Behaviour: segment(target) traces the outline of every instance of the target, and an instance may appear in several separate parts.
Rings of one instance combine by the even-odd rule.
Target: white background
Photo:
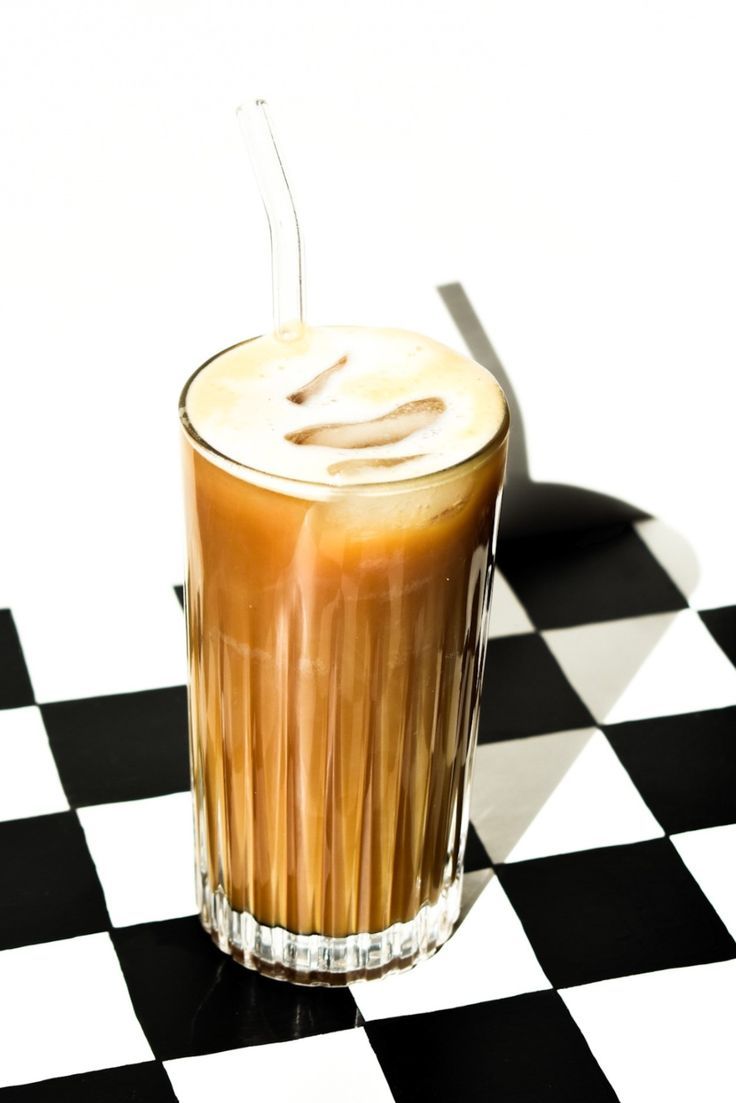
[[[315,2],[223,0],[4,0],[0,12],[0,240],[2,404],[0,602],[74,578],[171,584],[184,575],[176,409],[180,385],[203,358],[271,324],[266,225],[236,125],[234,107],[250,94],[269,97],[298,200],[307,246],[308,306],[314,322],[396,323],[460,343],[433,287],[462,280],[520,395],[534,478],[588,486],[631,501],[683,532],[704,562],[731,561],[736,271],[736,161],[734,142],[736,7],[707,0],[591,0]]]

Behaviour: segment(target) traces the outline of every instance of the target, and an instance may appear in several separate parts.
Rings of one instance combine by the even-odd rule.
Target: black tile
[[[684,609],[688,606],[683,596],[630,524],[616,524],[606,526],[504,541],[499,549],[499,566],[538,629],[559,628],[611,619]]]
[[[355,1027],[359,1021],[357,1009],[349,990],[300,987],[265,978],[241,966],[219,951],[194,917],[117,929],[112,934],[135,1010],[156,1056],[163,1060],[291,1039]]]
[[[611,847],[495,867],[502,885],[519,917],[545,973],[557,989],[619,976],[736,958],[736,944],[667,838],[629,845]]]
[[[68,812],[0,823],[0,949],[56,940],[106,930],[109,924],[104,898],[82,829],[74,812]]]
[[[162,1066],[154,1061],[140,1064],[78,1074],[0,1090],[0,1103],[176,1103],[176,1097],[170,1082]]]
[[[478,870],[491,868],[492,864],[491,860],[471,822],[469,822],[464,863],[464,868],[465,872],[470,872]]]
[[[444,1099],[469,1103],[614,1103],[617,1098],[579,1030],[556,991],[546,991],[420,1015],[375,1021],[367,1024],[366,1031],[397,1103]]]
[[[479,739],[481,743],[591,726],[596,722],[568,681],[544,640],[535,633],[489,640],[484,683],[482,694]]]
[[[736,665],[736,606],[729,606],[716,609],[700,611],[700,615],[714,638],[734,665]]]
[[[184,608],[184,585],[175,585],[174,590],[180,605]]]
[[[603,726],[604,731],[621,761],[656,818],[668,834],[736,822],[736,707],[722,709]]]
[[[34,703],[34,696],[25,661],[12,615],[9,609],[0,609],[0,708],[9,708],[20,707]]]
[[[165,689],[45,704],[41,710],[61,779],[69,802],[76,806],[156,796],[189,789],[189,775],[186,691],[184,687],[170,687]]]

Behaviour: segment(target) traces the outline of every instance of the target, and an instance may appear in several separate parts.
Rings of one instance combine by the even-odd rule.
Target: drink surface
[[[306,328],[300,337],[287,341],[266,335],[233,347],[209,362],[191,381],[186,396],[187,417],[198,436],[216,452],[247,467],[282,477],[337,486],[395,481],[444,470],[477,453],[501,428],[505,415],[504,397],[494,378],[481,366],[429,338],[402,330],[347,327]]]

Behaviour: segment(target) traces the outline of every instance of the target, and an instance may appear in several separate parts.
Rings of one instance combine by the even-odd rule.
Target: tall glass
[[[195,373],[181,396],[188,547],[187,603],[190,739],[198,891],[202,922],[222,950],[264,974],[301,983],[338,985],[405,969],[433,953],[449,936],[458,916],[471,777],[487,636],[492,572],[508,432],[508,410],[499,429],[478,453],[447,470],[399,481],[339,487],[270,475],[222,456],[197,434],[187,416],[187,394]]]

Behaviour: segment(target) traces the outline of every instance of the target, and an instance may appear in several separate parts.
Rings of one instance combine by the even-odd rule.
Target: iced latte
[[[296,340],[257,337],[211,359],[189,380],[182,397],[188,537],[187,609],[190,671],[190,736],[199,891],[202,920],[222,949],[262,972],[299,982],[337,984],[409,967],[442,945],[457,918],[497,519],[508,431],[508,413],[501,389],[485,369],[427,338],[401,331],[334,327],[305,330]]]

